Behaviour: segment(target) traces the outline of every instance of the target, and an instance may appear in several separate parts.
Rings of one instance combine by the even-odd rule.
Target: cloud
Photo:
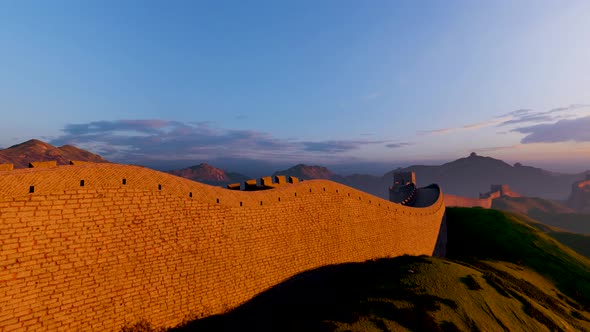
[[[353,150],[360,149],[363,145],[376,144],[382,144],[386,142],[386,141],[355,140],[343,140],[341,141],[330,141],[308,142],[302,142],[305,151],[313,152],[336,153],[347,152]]]
[[[517,109],[519,110],[512,111],[502,115],[496,117],[496,118],[513,117],[524,116],[534,112],[532,109]]]
[[[206,122],[194,122],[188,123],[164,120],[120,120],[118,121],[99,121],[80,124],[68,124],[62,129],[63,135],[52,139],[49,143],[57,145],[71,144],[86,148],[102,155],[107,159],[123,161],[196,159],[205,160],[223,158],[278,160],[294,160],[307,156],[323,159],[338,158],[340,154],[359,149],[367,145],[388,143],[384,140],[347,140],[301,141],[290,139],[279,139],[267,133],[253,130],[240,130],[217,128]]]
[[[520,147],[520,144],[515,144],[517,145],[499,146],[489,147],[476,149],[472,149],[472,151],[479,152],[492,152],[502,150],[506,150],[515,149]]]
[[[502,122],[504,120],[493,119],[491,120],[485,121],[466,125],[458,127],[445,128],[432,130],[422,131],[419,133],[427,135],[435,135],[446,134],[465,130],[469,130],[478,129],[491,126]]]
[[[493,119],[481,122],[462,126],[445,128],[418,132],[421,134],[426,135],[439,135],[452,133],[467,130],[479,129],[491,126],[508,126],[529,123],[539,123],[556,121],[562,119],[570,119],[573,117],[579,117],[580,113],[578,110],[583,109],[590,108],[590,104],[572,104],[568,106],[554,108],[547,111],[535,111],[531,109],[519,109],[494,117]]]
[[[550,122],[566,118],[576,117],[580,115],[574,111],[576,111],[580,109],[589,108],[590,105],[586,104],[572,104],[568,106],[554,108],[547,111],[536,111],[529,109],[523,109],[510,112],[504,115],[504,117],[509,117],[509,119],[499,124],[498,126],[512,125],[524,123],[546,122]]]
[[[573,119],[564,119],[551,124],[542,124],[531,126],[517,128],[512,131],[517,132],[527,135],[520,141],[524,144],[535,143],[550,143],[571,141],[578,142],[590,142],[590,116]]]
[[[394,148],[399,148],[408,146],[413,145],[413,143],[405,142],[402,142],[398,143],[394,143],[386,144],[385,146],[389,148],[396,149]]]

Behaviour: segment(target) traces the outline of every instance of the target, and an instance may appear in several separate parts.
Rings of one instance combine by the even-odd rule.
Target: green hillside
[[[575,212],[573,209],[559,202],[551,200],[535,197],[514,197],[502,196],[504,197],[497,198],[492,201],[492,208],[506,211],[517,212],[525,214],[533,210],[554,214],[571,213]]]
[[[448,258],[418,257],[407,256],[366,262],[327,266],[300,274],[266,291],[239,307],[224,314],[191,321],[171,330],[176,331],[536,331],[590,331],[590,261],[566,247],[513,214],[492,210],[460,208],[447,209],[448,237]],[[151,328],[145,323],[126,330],[147,331]]]
[[[560,228],[565,231],[590,235],[590,215],[586,214],[577,213],[572,209],[559,202],[535,197],[503,197],[492,200],[492,209],[521,213],[528,216],[547,225]]]

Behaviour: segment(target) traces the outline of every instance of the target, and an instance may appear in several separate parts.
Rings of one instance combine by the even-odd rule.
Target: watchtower
[[[389,200],[396,203],[400,203],[407,199],[416,189],[416,179],[415,172],[394,172],[394,178],[393,185],[389,189]]]

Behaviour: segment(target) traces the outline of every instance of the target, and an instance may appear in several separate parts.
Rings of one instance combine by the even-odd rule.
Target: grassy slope
[[[586,214],[577,213],[572,209],[559,202],[539,198],[523,197],[504,197],[493,200],[491,208],[500,210],[520,213],[528,216],[547,225],[560,228],[566,231],[590,235],[590,215]]]
[[[583,234],[590,235],[590,215],[578,213],[551,213],[533,209],[527,212],[527,215],[532,218],[550,226],[556,227],[568,231]]]
[[[590,309],[590,261],[572,250],[531,226],[519,220],[515,214],[493,210],[457,208],[448,210],[449,225],[448,232],[448,254],[451,258],[467,261],[474,260],[495,260],[504,261],[526,266],[534,270],[553,281],[560,290],[569,295],[575,297]]]
[[[268,290],[241,306],[227,313],[193,321],[175,329],[179,331],[456,331],[551,331],[590,330],[590,313],[584,310],[590,305],[590,262],[540,231],[522,221],[515,215],[494,210],[456,208],[448,209],[449,259],[422,257],[400,257],[375,261],[328,266],[300,274]]]
[[[575,212],[574,210],[561,203],[556,201],[533,197],[503,197],[492,200],[492,208],[502,210],[522,213],[525,214],[529,211],[535,210],[557,214],[566,213],[571,213]]]
[[[567,232],[559,228],[547,225],[525,215],[517,214],[518,218],[522,221],[555,239],[559,242],[567,246],[585,257],[590,258],[590,235]]]

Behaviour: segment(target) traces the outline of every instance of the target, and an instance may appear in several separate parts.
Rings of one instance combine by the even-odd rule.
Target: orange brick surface
[[[0,329],[69,330],[118,330],[126,323],[145,318],[157,326],[174,326],[188,316],[204,316],[219,313],[243,303],[262,291],[300,272],[326,265],[408,254],[417,255],[433,253],[444,211],[442,193],[430,207],[416,208],[399,205],[327,180],[306,181],[265,191],[245,192],[210,186],[140,167],[112,164],[84,164],[46,168],[19,169],[0,173],[0,318]]]

